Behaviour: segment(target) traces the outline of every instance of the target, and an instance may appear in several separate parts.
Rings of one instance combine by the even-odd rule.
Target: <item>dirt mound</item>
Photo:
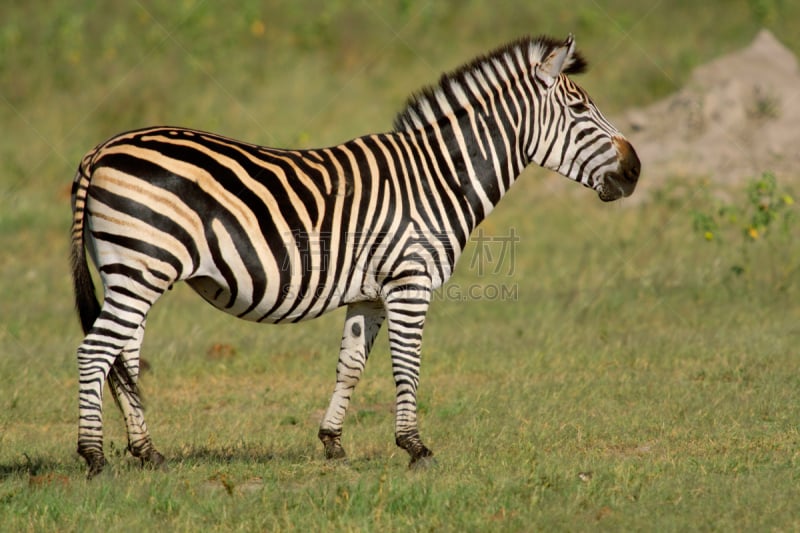
[[[647,107],[628,111],[619,122],[620,129],[626,133],[643,161],[643,190],[656,186],[660,179],[672,176],[708,177],[716,182],[734,184],[767,170],[775,171],[781,179],[797,181],[800,177],[800,73],[797,58],[768,31],[762,30],[748,47],[715,60],[696,69],[685,87],[676,93]]]

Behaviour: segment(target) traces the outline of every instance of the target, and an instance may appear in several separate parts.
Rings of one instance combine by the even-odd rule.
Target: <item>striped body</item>
[[[149,273],[151,285],[186,280],[211,304],[238,317],[252,321],[276,323],[310,319],[346,304],[378,298],[385,281],[402,274],[399,264],[413,273],[423,269],[431,275],[431,289],[437,289],[449,276],[476,220],[474,213],[466,220],[439,220],[440,213],[465,207],[460,203],[453,204],[439,191],[448,191],[451,198],[462,200],[459,182],[443,183],[430,173],[420,173],[407,152],[419,152],[418,139],[407,133],[374,135],[322,150],[292,151],[258,147],[208,133],[178,128],[154,128],[118,135],[85,156],[76,184],[79,188],[91,182],[88,197],[93,217],[89,226],[95,241],[117,241],[134,262],[140,254],[161,263]],[[102,268],[107,261],[90,249],[97,265]],[[129,240],[133,225],[136,242]]]
[[[138,390],[139,355],[147,313],[158,298],[177,281],[184,281],[217,308],[246,320],[279,323],[310,319],[345,305],[348,309],[340,348],[336,387],[319,432],[327,458],[344,457],[340,439],[345,412],[382,322],[387,321],[397,395],[395,432],[398,445],[410,452],[412,465],[432,455],[420,440],[415,416],[422,330],[432,291],[447,281],[471,233],[496,205],[528,163],[538,163],[596,190],[602,200],[612,200],[633,192],[640,166],[632,147],[602,116],[583,90],[565,76],[585,67],[570,38],[562,44],[548,39],[523,39],[463,67],[412,98],[395,123],[395,131],[366,136],[326,149],[288,150],[261,147],[206,132],[170,127],[149,128],[115,136],[88,153],[82,160],[73,185],[73,269],[77,304],[86,336],[78,351],[80,386],[79,452],[88,461],[90,477],[102,471],[102,391],[106,379],[126,419],[130,451],[146,463],[159,465],[164,459],[154,448],[144,421]],[[83,248],[87,248],[100,274],[104,290],[102,307],[96,300]]]

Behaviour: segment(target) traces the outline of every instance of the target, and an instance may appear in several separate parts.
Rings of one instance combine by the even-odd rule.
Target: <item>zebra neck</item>
[[[436,124],[424,129],[427,145],[438,163],[437,167],[443,178],[452,184],[453,194],[458,196],[465,216],[464,229],[467,236],[489,215],[521,173],[527,163],[520,147],[518,128],[504,126],[494,117],[484,117],[470,109],[459,112],[457,118],[447,116]]]

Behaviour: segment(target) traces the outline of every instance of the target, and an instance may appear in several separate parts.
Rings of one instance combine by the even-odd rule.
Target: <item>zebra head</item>
[[[543,167],[553,170],[596,191],[602,201],[611,201],[628,196],[634,191],[639,175],[641,165],[635,150],[625,138],[603,115],[585,91],[566,75],[582,73],[586,67],[586,62],[575,50],[574,37],[570,35],[562,44],[545,39],[538,40],[531,49],[535,88],[534,117],[538,111],[538,121],[535,127],[541,134],[532,135],[527,148],[530,159]]]

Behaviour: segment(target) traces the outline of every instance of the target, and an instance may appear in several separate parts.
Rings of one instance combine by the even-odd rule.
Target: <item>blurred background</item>
[[[386,130],[408,95],[471,58],[523,34],[564,36],[571,31],[590,63],[590,71],[580,80],[604,111],[613,116],[629,108],[648,104],[681,88],[693,67],[749,43],[763,26],[771,29],[775,36],[795,53],[800,49],[799,6],[786,0],[689,1],[667,0],[661,2],[561,0],[518,2],[400,0],[376,2],[330,0],[213,2],[196,0],[127,2],[110,4],[88,0],[55,1],[6,2],[0,10],[0,119],[4,133],[0,139],[3,200],[65,187],[82,153],[116,132],[154,124],[182,125],[213,131],[263,144],[287,147],[323,146],[370,132]],[[6,228],[9,209],[3,209],[2,227]]]
[[[633,141],[644,163],[639,190],[623,203],[603,204],[590,192],[546,171],[529,171],[480,229],[490,243],[519,243],[502,264],[480,264],[477,247],[467,250],[450,285],[457,290],[436,297],[427,320],[420,402],[424,425],[455,486],[486,489],[486,500],[454,496],[466,513],[506,507],[528,529],[533,498],[495,497],[495,480],[524,478],[523,464],[541,460],[552,472],[530,467],[549,492],[554,528],[565,528],[562,513],[578,516],[583,501],[575,474],[593,462],[602,483],[584,486],[597,520],[617,508],[641,520],[615,529],[653,529],[652,515],[688,509],[674,530],[692,529],[721,514],[729,517],[728,529],[796,529],[800,314],[800,217],[800,126],[800,3],[795,0],[440,0],[307,0],[177,1],[7,0],[0,4],[0,472],[19,483],[16,529],[28,529],[47,508],[73,517],[73,529],[87,529],[80,510],[91,509],[99,526],[116,513],[114,491],[103,505],[63,502],[53,506],[26,497],[34,460],[78,480],[84,467],[74,454],[77,378],[74,352],[82,337],[73,309],[68,259],[71,179],[84,152],[116,133],[153,124],[187,126],[276,147],[320,147],[388,129],[409,95],[470,59],[522,35],[574,36],[591,67],[577,79],[605,114]],[[310,324],[269,328],[234,320],[203,303],[186,286],[176,286],[150,316],[143,354],[150,364],[143,378],[154,434],[176,462],[199,463],[202,482],[233,456],[226,446],[253,445],[256,462],[243,455],[243,477],[259,475],[267,459],[281,467],[321,455],[313,436],[331,389],[343,315],[337,311]],[[358,458],[377,473],[395,448],[390,433],[394,391],[384,333],[351,409]],[[107,443],[121,464],[126,440],[116,409],[108,401]],[[640,477],[656,496],[646,508],[628,488],[642,464],[651,465]],[[150,478],[144,476],[136,509],[149,527]],[[295,485],[327,488],[313,463]],[[307,504],[302,491],[295,493],[304,517]],[[601,473],[620,463],[619,476]],[[67,529],[56,516],[49,529]],[[198,530],[187,522],[171,529]]]
[[[701,197],[682,178],[708,179],[710,170],[681,169],[674,181],[647,158],[657,158],[659,149],[694,128],[693,96],[680,96],[696,67],[748,46],[765,27],[793,56],[800,52],[800,4],[786,0],[638,1],[545,0],[532,2],[394,0],[381,2],[327,0],[214,2],[197,0],[120,2],[30,0],[0,6],[0,287],[0,353],[25,359],[45,351],[62,362],[71,376],[71,357],[80,335],[72,313],[67,253],[70,213],[68,198],[73,173],[84,152],[117,132],[155,124],[180,125],[213,131],[255,143],[283,147],[316,147],[337,143],[362,134],[387,130],[408,96],[469,59],[524,34],[564,37],[572,31],[591,68],[578,80],[625,133],[649,135],[639,196],[659,199],[669,214],[654,223],[660,230],[677,226],[677,243],[694,228],[711,241],[720,232],[713,215],[686,207]],[[566,272],[552,281],[540,277],[531,291],[556,291],[566,283],[588,286],[626,269],[653,270],[661,282],[685,285],[682,268],[656,260],[645,266],[628,260],[621,266],[572,274],[557,261],[572,263],[581,246],[566,237],[586,232],[587,208],[616,216],[618,209],[599,211],[594,196],[574,188],[562,199],[561,179],[548,174],[517,186],[516,198],[485,223],[489,233],[515,224],[526,235],[530,259],[520,256],[517,272]],[[559,200],[539,215],[562,225],[549,244],[521,220],[531,205],[555,190]],[[728,78],[752,80],[754,66],[740,63],[722,69]],[[770,120],[782,112],[767,97],[755,111]],[[749,168],[731,173],[737,183],[770,168]],[[653,129],[647,107],[660,105],[661,127]],[[726,99],[704,121],[725,121]],[[792,277],[794,250],[781,278]],[[784,183],[797,183],[797,172],[780,176]],[[686,254],[702,265],[706,260],[690,249]],[[725,143],[742,152],[743,142]],[[550,252],[564,246],[561,260]]]
[[[749,46],[764,27],[788,50],[789,63],[800,50],[800,4],[784,0],[642,1],[545,0],[532,2],[394,0],[379,2],[330,0],[213,2],[196,0],[119,2],[30,0],[0,6],[0,287],[0,355],[9,356],[9,369],[43,352],[63,364],[58,386],[72,387],[72,353],[81,336],[73,315],[67,256],[70,219],[69,190],[76,165],[87,150],[117,132],[164,123],[208,130],[256,143],[281,147],[316,147],[334,144],[362,134],[388,130],[409,95],[475,56],[520,36],[545,34],[560,38],[572,32],[591,67],[579,80],[602,110],[630,136],[644,157],[640,191],[626,205],[656,197],[665,214],[648,230],[637,213],[620,217],[618,207],[599,206],[592,195],[547,172],[522,182],[483,227],[490,234],[503,234],[510,225],[521,234],[527,251],[515,259],[516,275],[537,280],[521,286],[521,300],[574,285],[577,292],[600,283],[612,291],[629,276],[655,285],[701,285],[726,270],[702,269],[702,280],[685,278],[687,268],[708,263],[718,250],[686,249],[688,260],[679,265],[659,259],[654,247],[678,246],[693,227],[712,241],[721,231],[710,203],[698,207],[697,181],[715,178],[703,163],[704,146],[694,134],[704,128],[693,112],[705,97],[681,92],[686,84],[714,84],[706,78],[691,80],[695,68]],[[667,175],[655,160],[672,141],[687,140],[701,152],[696,173],[684,166]],[[243,336],[243,327],[195,305],[199,327],[230,342]],[[723,65],[723,92],[737,80],[753,80],[755,60]],[[728,114],[724,98],[700,119],[727,127],[724,117],[749,102],[733,102]],[[771,169],[747,166],[729,173],[736,184]],[[780,279],[793,277],[795,250],[780,246],[784,256]],[[779,117],[783,110],[766,97],[757,111],[768,119]],[[152,328],[188,327],[181,314],[172,321],[167,311]],[[624,235],[620,244],[611,219],[644,232]],[[721,142],[741,153],[747,143],[733,139],[725,129]],[[157,347],[178,354],[193,350],[170,340]],[[625,261],[601,255],[620,246],[627,247]],[[558,231],[540,233],[541,224],[558,220]],[[782,183],[797,183],[798,172],[781,174]],[[513,307],[486,310],[486,314],[515,313]],[[458,302],[442,309],[443,314],[458,315]],[[471,281],[476,273],[463,266],[458,270]],[[539,218],[529,217],[532,205],[539,205]],[[583,269],[588,254],[598,266]],[[57,369],[50,359],[41,359],[42,367]],[[630,257],[653,257],[641,265]],[[688,158],[668,152],[671,162]],[[676,227],[674,238],[660,232]],[[271,346],[266,337],[254,346]],[[606,234],[595,233],[608,224]]]

